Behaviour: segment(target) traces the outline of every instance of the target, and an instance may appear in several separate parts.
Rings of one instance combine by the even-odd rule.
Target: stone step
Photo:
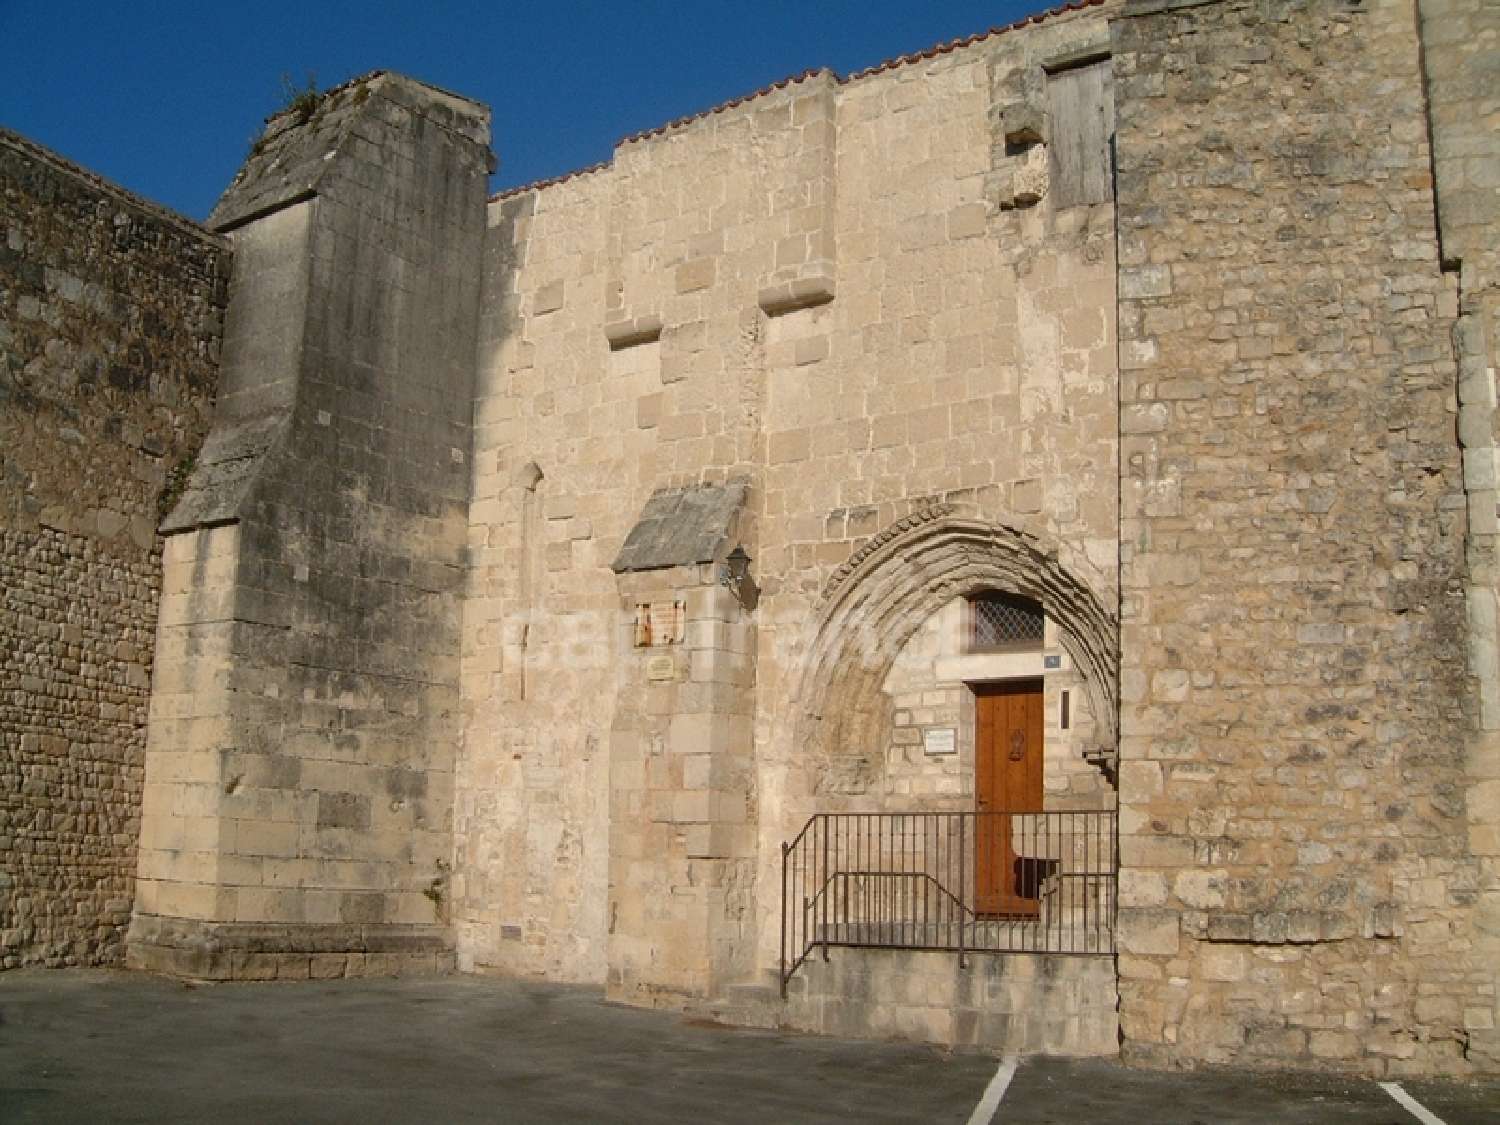
[[[729,984],[719,998],[689,1003],[686,1012],[691,1017],[736,1026],[769,1029],[778,1029],[782,1024],[783,1004],[778,986],[758,983]]]

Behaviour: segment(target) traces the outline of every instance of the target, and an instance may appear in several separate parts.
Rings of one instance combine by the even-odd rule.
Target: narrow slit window
[[[1060,729],[1065,731],[1070,728],[1070,693],[1066,690],[1061,691],[1059,721]]]
[[[1017,650],[1040,649],[1043,643],[1045,616],[1039,603],[1016,595],[991,592],[970,598],[970,644],[973,651]]]

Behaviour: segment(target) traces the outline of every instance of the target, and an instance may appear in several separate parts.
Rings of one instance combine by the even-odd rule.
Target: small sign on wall
[[[957,750],[956,729],[949,727],[944,728],[924,728],[923,733],[923,742],[925,754],[933,756],[955,754]]]
[[[667,681],[676,678],[677,666],[675,659],[669,655],[652,656],[647,662],[646,673],[648,681]]]
[[[1047,670],[1056,670],[1062,668],[1062,660],[1061,655],[1044,655],[1044,668]]]
[[[682,643],[685,630],[685,601],[638,603],[636,610],[634,643],[636,647],[652,647]]]

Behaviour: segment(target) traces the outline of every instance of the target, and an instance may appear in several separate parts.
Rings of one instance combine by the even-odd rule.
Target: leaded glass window
[[[987,592],[970,598],[970,649],[977,651],[983,650],[1040,648],[1043,643],[1045,616],[1040,603],[1017,595],[995,592]]]

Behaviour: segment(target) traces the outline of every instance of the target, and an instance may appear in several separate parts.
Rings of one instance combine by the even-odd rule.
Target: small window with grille
[[[974,651],[1040,649],[1043,643],[1045,615],[1040,604],[1030,599],[1011,594],[988,592],[970,598],[970,648]]]

